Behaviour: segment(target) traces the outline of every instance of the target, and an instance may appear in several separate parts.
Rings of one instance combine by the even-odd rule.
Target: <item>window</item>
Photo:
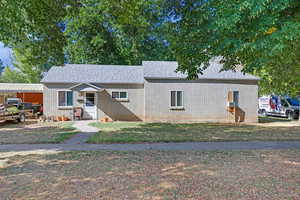
[[[58,106],[61,107],[68,107],[73,106],[73,92],[71,91],[58,91]]]
[[[299,106],[300,104],[299,100],[295,98],[287,98],[286,100],[288,101],[291,106]]]
[[[115,91],[113,92],[112,93],[112,98],[119,100],[128,100],[128,93],[124,91],[120,92],[119,91]]]
[[[281,99],[281,105],[284,107],[289,107],[289,105],[285,99]]]
[[[183,91],[171,91],[171,108],[183,108]]]
[[[239,91],[233,91],[233,98],[234,106],[239,106]]]
[[[85,106],[87,107],[91,107],[95,106],[95,93],[86,93]]]

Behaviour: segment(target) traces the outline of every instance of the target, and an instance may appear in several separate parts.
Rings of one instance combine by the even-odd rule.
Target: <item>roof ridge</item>
[[[72,67],[80,67],[84,66],[97,67],[144,67],[141,65],[114,65],[98,64],[65,64],[65,66]]]

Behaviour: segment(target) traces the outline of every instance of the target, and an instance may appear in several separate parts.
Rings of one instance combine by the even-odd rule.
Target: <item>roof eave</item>
[[[258,81],[261,79],[259,78],[201,78],[197,79],[194,80],[245,80],[254,81]],[[162,79],[177,80],[187,80],[186,78],[180,77],[157,77],[145,76],[145,79]]]
[[[144,82],[91,82],[89,83],[98,84],[144,84]],[[44,81],[40,83],[45,84],[80,84],[83,82],[69,82],[53,81]]]

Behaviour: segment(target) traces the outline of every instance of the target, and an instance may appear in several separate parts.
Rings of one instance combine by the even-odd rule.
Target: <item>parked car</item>
[[[289,97],[287,96],[280,96],[272,95],[270,96],[264,96],[259,98],[259,108],[258,113],[264,116],[272,116],[285,117],[291,120],[295,119],[299,119],[299,112],[300,104],[298,99]]]

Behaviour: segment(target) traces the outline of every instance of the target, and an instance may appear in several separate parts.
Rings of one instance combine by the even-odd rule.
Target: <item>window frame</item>
[[[183,110],[184,108],[184,91],[182,90],[170,90],[170,97],[169,101],[170,105],[169,105],[171,110]],[[178,101],[177,103],[178,96],[178,92],[181,92],[182,96],[181,98],[182,104],[181,106],[178,106]],[[172,92],[175,92],[175,106],[172,106]]]
[[[233,100],[232,100],[234,104],[235,107],[239,107],[240,99],[240,91],[238,90],[233,90],[232,92]],[[237,99],[234,98],[236,97],[235,94],[236,92],[237,94]],[[235,100],[236,100],[238,101],[236,102]]]
[[[118,101],[128,101],[129,100],[128,95],[128,91],[119,91],[113,90],[115,91],[111,91],[111,98],[114,99]],[[125,98],[121,98],[121,95],[119,95],[123,92],[127,93],[126,94],[126,97]],[[118,97],[116,98],[113,97],[113,93],[118,93]]]
[[[97,98],[96,100],[97,96],[97,93],[95,92],[85,92],[84,97],[84,107],[88,107],[89,108],[97,106]],[[93,106],[87,105],[87,99],[91,97],[87,97],[87,94],[93,94],[94,96],[93,98],[94,102],[93,101],[94,105]]]
[[[73,108],[74,104],[74,92],[71,90],[66,89],[64,90],[57,90],[57,107],[60,108]],[[64,105],[66,106],[60,106],[59,103],[59,93],[61,92],[65,92],[65,102],[67,105],[67,99],[68,97],[67,92],[72,92],[72,105],[70,106]]]
[[[282,98],[281,100],[280,98],[280,102],[281,106],[283,106],[285,108],[289,107],[289,102],[287,100]],[[286,105],[283,105],[284,104]]]

